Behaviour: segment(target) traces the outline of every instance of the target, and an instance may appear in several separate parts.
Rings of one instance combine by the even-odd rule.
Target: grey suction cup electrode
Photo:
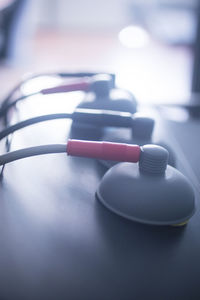
[[[137,103],[134,97],[130,92],[115,88],[113,85],[113,81],[111,76],[107,74],[99,74],[94,76],[90,91],[87,93],[85,99],[76,107],[78,108],[93,109],[108,110],[126,112],[135,113],[137,109]],[[73,122],[72,124],[70,137],[77,139],[96,140],[101,139],[105,129],[99,127],[80,123],[81,122]]]
[[[100,202],[107,208],[113,212],[125,218],[141,223],[155,225],[184,225],[194,213],[195,209],[194,193],[191,185],[185,176],[171,166],[167,165],[168,157],[168,151],[160,146],[150,145],[146,145],[140,148],[142,149],[138,164],[130,163],[120,163],[109,169],[102,179],[96,194]]]
[[[109,130],[105,131],[102,139],[106,141],[121,143],[133,144],[137,144],[141,146],[148,144],[155,144],[164,147],[169,153],[168,164],[174,167],[176,166],[176,162],[175,155],[171,148],[167,145],[161,141],[157,141],[152,138],[155,122],[153,118],[147,117],[140,113],[135,113],[133,118],[133,122],[132,129],[128,133],[123,131],[118,130],[114,129],[110,131]],[[113,166],[119,162],[104,160],[100,160],[101,163],[107,168],[109,168]]]

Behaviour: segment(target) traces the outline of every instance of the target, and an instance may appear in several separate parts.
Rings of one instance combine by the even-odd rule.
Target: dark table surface
[[[135,222],[128,221],[112,213],[102,206],[95,197],[95,192],[102,177],[106,170],[97,161],[89,159],[68,157],[64,154],[59,154],[36,157],[15,162],[6,166],[0,190],[0,299],[4,300],[17,299],[118,299],[152,299],[167,300],[176,299],[187,300],[200,299],[200,247],[199,178],[199,152],[197,147],[200,143],[198,133],[200,122],[177,125],[170,121],[157,123],[156,133],[176,148],[178,161],[178,168],[190,178],[194,185],[196,195],[197,211],[186,227],[177,228],[141,225]],[[12,149],[41,144],[63,142],[68,138],[71,122],[58,120],[39,124],[23,130],[13,135]],[[18,119],[32,115],[34,106],[34,114],[43,114],[42,110],[46,111],[44,102],[39,106],[40,98],[29,103],[20,105]],[[183,147],[186,138],[190,139],[190,146]],[[196,138],[192,138],[195,129]]]

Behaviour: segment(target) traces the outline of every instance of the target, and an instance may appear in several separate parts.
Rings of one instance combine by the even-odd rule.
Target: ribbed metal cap
[[[167,166],[168,160],[168,155],[169,157],[168,151],[164,148],[160,146],[154,145],[146,145],[141,147],[141,152],[139,164],[139,168],[141,172],[155,174],[155,175],[159,175],[164,174],[165,171]]]

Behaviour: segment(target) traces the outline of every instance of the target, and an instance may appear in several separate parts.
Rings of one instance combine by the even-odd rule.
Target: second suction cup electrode
[[[107,74],[100,74],[95,76],[94,75],[90,90],[86,95],[85,98],[77,107],[83,109],[89,109],[108,110],[113,111],[128,112],[132,114],[136,112],[137,108],[137,103],[134,97],[130,92],[115,88],[113,81],[111,76]],[[72,124],[70,137],[76,139],[95,140],[101,140],[105,130],[94,125],[94,126],[75,121]]]

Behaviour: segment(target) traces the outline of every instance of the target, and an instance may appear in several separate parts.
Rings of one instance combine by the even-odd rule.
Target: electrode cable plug
[[[29,157],[34,156],[53,153],[66,153],[71,156],[76,156],[92,158],[101,159],[111,159],[120,161],[137,162],[139,161],[140,153],[141,151],[139,145],[133,145],[123,144],[104,142],[99,142],[76,140],[70,140],[70,138],[66,144],[53,144],[36,146],[22,149],[13,151],[2,155],[0,155],[0,165],[2,165],[21,159]]]
[[[167,164],[168,158],[168,151],[159,146],[153,145],[148,145],[142,146],[126,144],[105,142],[98,142],[78,140],[68,140],[67,144],[53,144],[27,148],[10,152],[0,156],[0,165],[1,165],[24,158],[39,155],[51,153],[66,153],[72,156],[84,157],[97,159],[112,160],[124,162],[116,165],[109,170],[103,177],[97,190],[96,195],[99,200],[103,205],[114,213],[131,220],[146,224],[155,225],[169,225],[178,226],[185,225],[195,212],[195,198],[193,188],[187,178],[177,170]],[[138,162],[140,164],[132,164]]]

